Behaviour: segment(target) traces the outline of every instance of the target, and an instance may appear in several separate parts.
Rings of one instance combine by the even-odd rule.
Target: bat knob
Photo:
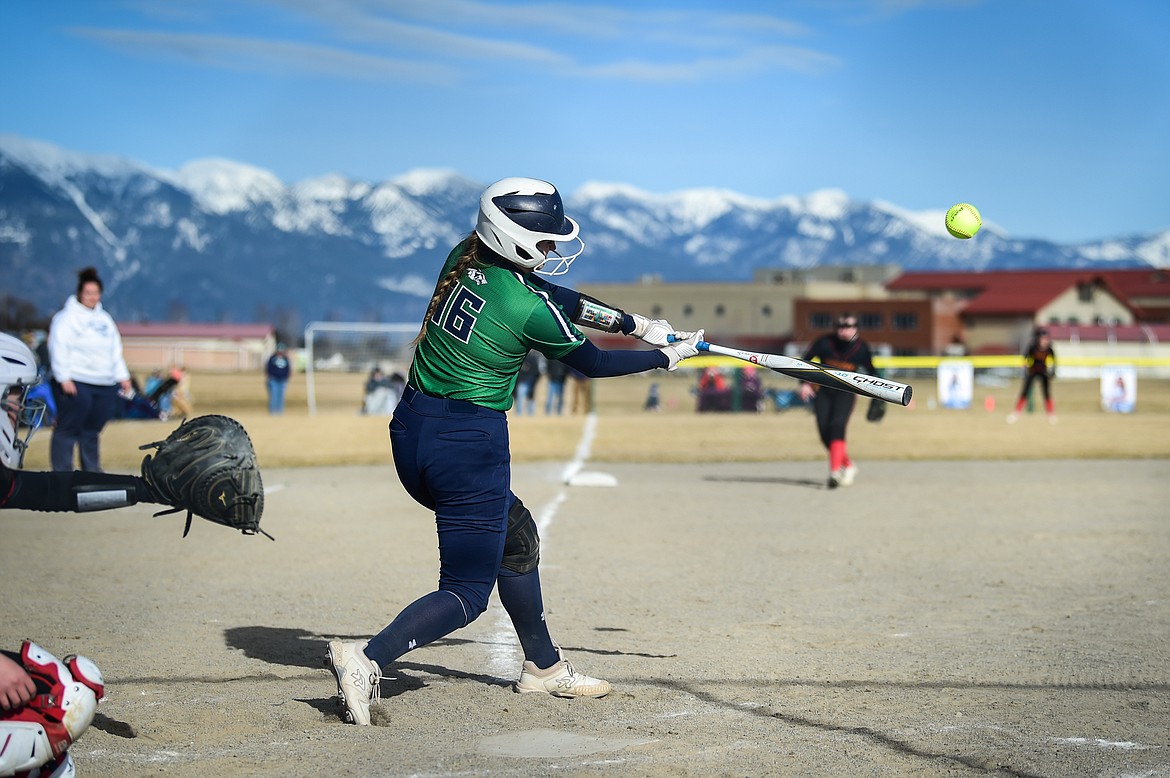
[[[696,344],[696,348],[700,351],[709,351],[709,344],[705,341],[700,341]],[[667,343],[674,343],[678,341],[678,339],[672,333],[667,336]]]

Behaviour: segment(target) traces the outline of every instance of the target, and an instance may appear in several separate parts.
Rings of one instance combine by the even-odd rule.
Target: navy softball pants
[[[365,653],[382,667],[412,649],[430,643],[471,622],[487,609],[488,599],[498,581],[501,601],[515,625],[527,658],[547,668],[558,656],[545,627],[538,571],[517,575],[501,568],[510,507],[517,500],[510,488],[510,454],[506,414],[463,401],[430,397],[408,386],[395,410],[389,429],[397,474],[412,499],[435,512],[440,558],[438,589],[407,606],[395,620],[370,641]]]

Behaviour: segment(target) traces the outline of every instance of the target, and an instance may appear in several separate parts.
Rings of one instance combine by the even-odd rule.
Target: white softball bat
[[[796,358],[766,353],[753,352],[700,341],[696,347],[701,351],[729,356],[766,367],[779,373],[808,382],[903,406],[909,405],[912,395],[912,386],[871,375],[828,368]]]

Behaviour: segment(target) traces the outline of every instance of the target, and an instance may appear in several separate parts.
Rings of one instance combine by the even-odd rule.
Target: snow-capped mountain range
[[[230,160],[199,160],[176,171],[159,170],[118,157],[80,154],[34,140],[0,135],[0,259],[6,295],[30,301],[48,315],[72,292],[79,268],[96,265],[107,285],[103,303],[121,320],[267,321],[292,330],[311,320],[412,321],[421,317],[445,253],[472,228],[479,194],[485,184],[449,170],[416,170],[378,184],[328,175],[288,185],[264,170]],[[567,195],[566,210],[580,223],[588,248],[572,268],[571,283],[630,282],[650,273],[668,281],[750,281],[756,268],[834,265],[896,264],[907,270],[956,270],[1052,267],[1170,266],[1170,232],[1072,245],[1013,239],[988,223],[975,240],[959,241],[945,233],[942,211],[911,212],[889,203],[856,201],[836,189],[766,200],[710,188],[657,195],[622,184],[590,183]]]

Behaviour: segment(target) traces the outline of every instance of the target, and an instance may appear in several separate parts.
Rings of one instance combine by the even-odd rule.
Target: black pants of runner
[[[829,448],[831,442],[835,440],[845,440],[847,426],[855,405],[855,395],[849,393],[822,387],[818,390],[813,403],[819,435],[825,448]]]
[[[1043,394],[1045,401],[1050,400],[1050,387],[1049,376],[1045,373],[1030,373],[1026,375],[1019,398],[1022,400],[1026,399],[1031,388],[1033,381],[1038,380],[1040,381]]]

